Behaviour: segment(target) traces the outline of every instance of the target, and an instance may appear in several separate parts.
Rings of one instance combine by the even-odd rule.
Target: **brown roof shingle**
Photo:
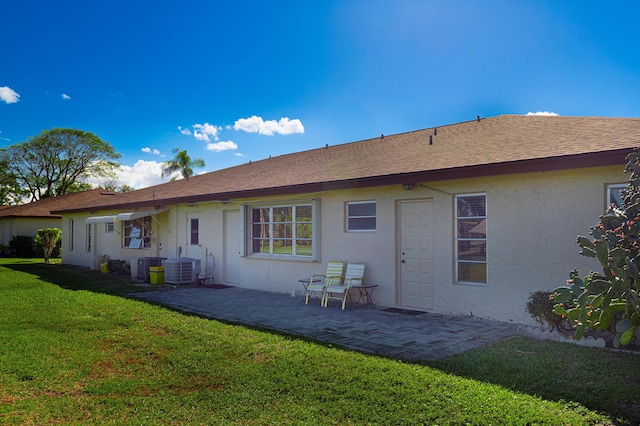
[[[79,205],[85,205],[100,201],[101,197],[108,197],[114,194],[103,189],[94,189],[89,191],[67,194],[56,197],[46,198],[30,203],[14,206],[8,206],[4,208],[0,208],[0,218],[7,217],[61,218],[60,214],[53,214],[52,211],[58,211],[73,208]]]
[[[222,199],[253,195],[313,191],[347,183],[351,185],[363,186],[393,182],[408,178],[439,179],[455,177],[455,173],[477,174],[512,173],[542,166],[544,162],[555,162],[544,167],[568,168],[575,159],[594,162],[606,160],[613,164],[624,164],[625,153],[640,144],[640,118],[622,118],[502,115],[489,118],[398,134],[278,156],[208,173],[131,192],[104,199],[88,204],[79,204],[66,211],[87,210],[92,207],[130,208],[193,201]]]

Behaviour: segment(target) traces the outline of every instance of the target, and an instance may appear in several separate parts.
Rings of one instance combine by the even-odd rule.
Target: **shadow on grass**
[[[454,356],[450,358],[424,364],[451,374],[479,381],[495,384],[514,391],[537,396],[546,400],[564,402],[567,407],[580,410],[580,406],[606,414],[614,420],[614,424],[625,425],[640,425],[640,355],[632,353],[596,348],[588,348],[566,343],[550,342],[522,337],[517,337]]]
[[[497,385],[517,392],[536,396],[548,401],[562,401],[573,410],[579,410],[583,407],[603,413],[614,419],[614,424],[627,425],[640,424],[640,355],[603,350],[553,342],[546,342],[528,338],[514,338],[460,354],[447,359],[421,363],[426,366],[454,375]],[[124,297],[131,293],[153,290],[158,288],[135,286],[130,277],[107,274],[66,265],[45,265],[42,261],[17,259],[9,261],[5,258],[0,265],[18,271],[38,276],[42,280],[68,290],[85,290]],[[284,333],[261,327],[247,326],[253,329],[328,346],[340,347],[308,337]]]
[[[5,259],[1,265],[7,268],[37,276],[42,280],[68,290],[86,290],[98,293],[120,296],[125,296],[130,293],[147,291],[156,289],[156,288],[140,286],[133,283],[130,276],[117,275],[110,273],[103,273],[73,266],[57,264],[46,264],[41,261],[26,259]]]

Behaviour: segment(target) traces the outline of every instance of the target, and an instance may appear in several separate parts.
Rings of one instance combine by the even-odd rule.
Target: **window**
[[[110,233],[114,232],[114,223],[106,223],[105,226],[105,233]]]
[[[487,275],[486,202],[486,194],[456,195],[456,253],[457,281],[471,283],[487,283]]]
[[[348,232],[357,232],[376,231],[376,201],[362,201],[360,202],[348,202],[346,205],[346,228]]]
[[[92,246],[92,224],[86,224],[86,250],[87,252],[91,252]]]
[[[274,255],[313,257],[313,206],[309,203],[299,205],[289,205],[268,207],[250,208],[251,238],[251,253],[256,253]]]
[[[191,218],[190,221],[190,244],[193,245],[199,245],[199,219],[197,218]]]
[[[621,191],[627,188],[628,184],[612,184],[607,186],[607,198],[606,208],[607,210],[612,204],[614,207],[618,207],[622,206],[623,202]]]
[[[69,251],[73,251],[74,247],[74,221],[73,219],[69,219]]]
[[[124,221],[123,226],[123,247],[139,249],[144,248],[151,248],[151,216],[144,216],[146,217]]]

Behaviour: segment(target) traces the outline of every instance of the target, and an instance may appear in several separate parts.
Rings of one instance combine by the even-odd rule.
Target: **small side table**
[[[358,298],[356,302],[356,306],[363,302],[365,309],[368,307],[376,308],[372,298],[373,292],[379,285],[367,284],[362,285],[352,285],[350,288],[358,291]]]
[[[302,300],[304,302],[307,291],[307,289],[311,282],[316,283],[318,283],[322,281],[321,279],[317,278],[316,278],[312,280],[309,278],[305,279],[299,279],[298,282],[301,283],[304,289],[302,297],[301,301]]]

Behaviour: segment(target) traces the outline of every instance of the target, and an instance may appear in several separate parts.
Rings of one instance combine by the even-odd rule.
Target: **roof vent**
[[[437,128],[434,128],[434,135],[437,135]]]
[[[432,145],[433,143],[433,137],[431,134],[429,137],[429,145]]]
[[[384,134],[381,134],[381,137],[379,138],[384,139]]]
[[[480,115],[477,115],[477,121],[480,122]]]

